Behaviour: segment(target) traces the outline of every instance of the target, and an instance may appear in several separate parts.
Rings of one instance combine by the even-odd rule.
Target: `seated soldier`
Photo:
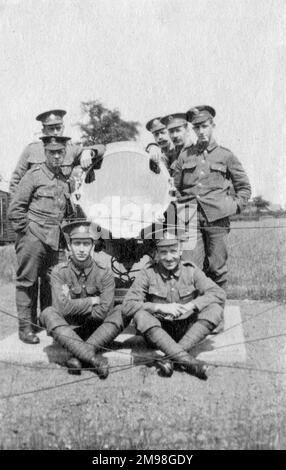
[[[181,369],[204,380],[207,379],[207,365],[194,358],[190,353],[193,347],[207,337],[216,327],[222,319],[225,299],[225,293],[195,265],[181,260],[182,251],[180,237],[166,231],[159,233],[155,233],[156,241],[156,255],[154,261],[142,269],[125,297],[122,308],[123,317],[129,320],[133,318],[137,329],[152,346],[164,352],[167,357],[157,363],[164,375],[172,376],[174,362]]]
[[[52,301],[52,306],[45,309],[41,315],[41,321],[50,335],[73,355],[66,363],[70,373],[81,374],[82,363],[96,372],[100,378],[106,378],[109,372],[108,367],[108,362],[106,358],[96,358],[95,353],[114,339],[123,328],[120,306],[113,310],[115,287],[114,277],[109,267],[103,266],[92,258],[91,254],[98,236],[97,230],[90,222],[77,220],[63,227],[63,231],[68,234],[69,242],[70,257],[68,261],[61,263],[54,267],[51,273]],[[79,326],[78,331],[74,331],[74,326]]]

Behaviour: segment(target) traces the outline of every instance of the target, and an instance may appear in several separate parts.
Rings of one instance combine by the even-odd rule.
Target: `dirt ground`
[[[240,305],[247,352],[247,364],[213,368],[207,383],[181,372],[175,372],[171,378],[161,378],[153,367],[138,366],[123,370],[114,369],[106,381],[101,381],[88,370],[78,377],[68,375],[65,369],[54,364],[27,366],[0,363],[1,384],[0,409],[0,448],[5,449],[177,449],[286,449],[286,393],[285,336],[252,342],[256,338],[280,335],[286,331],[285,305],[244,300],[230,303]],[[14,287],[10,284],[0,287],[1,308],[15,314]],[[0,340],[17,330],[16,320],[1,313],[0,318]],[[21,394],[30,391],[34,393]]]

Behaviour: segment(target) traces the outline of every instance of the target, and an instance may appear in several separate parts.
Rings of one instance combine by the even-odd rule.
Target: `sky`
[[[153,138],[145,129],[145,123],[153,117],[178,112],[184,112],[192,106],[208,104],[216,108],[216,139],[222,145],[230,149],[238,156],[250,177],[254,195],[260,194],[270,201],[286,207],[286,0],[13,0],[0,0],[0,75],[1,79],[0,100],[0,174],[8,180],[25,145],[37,139],[40,134],[40,125],[35,119],[36,115],[48,109],[62,108],[67,110],[65,134],[78,140],[79,132],[76,124],[80,118],[80,102],[97,99],[108,107],[120,109],[123,119],[141,122],[139,141],[144,145]]]

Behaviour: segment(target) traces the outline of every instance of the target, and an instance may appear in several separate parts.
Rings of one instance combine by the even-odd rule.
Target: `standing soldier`
[[[146,147],[146,151],[151,155],[152,160],[158,163],[160,159],[161,159],[169,171],[170,175],[172,176],[174,168],[174,163],[178,155],[178,151],[173,144],[171,140],[167,129],[165,125],[161,122],[161,118],[157,117],[147,122],[146,127],[147,130],[152,133],[156,143],[151,143]]]
[[[143,268],[135,280],[125,297],[122,308],[123,316],[129,319],[133,318],[137,329],[154,347],[164,352],[167,356],[166,360],[157,362],[163,373],[170,376],[173,370],[169,359],[189,373],[202,379],[206,379],[206,365],[195,359],[190,353],[193,347],[205,338],[220,322],[222,318],[225,299],[225,292],[219,287],[191,262],[182,262],[181,257],[182,251],[179,236],[175,236],[170,230],[155,234],[157,247],[156,252],[156,261]]]
[[[33,167],[24,175],[12,200],[9,209],[9,216],[17,236],[15,246],[18,263],[16,290],[16,302],[19,320],[19,337],[23,342],[34,344],[39,343],[39,338],[35,335],[31,325],[36,307],[37,297],[35,293],[39,276],[44,277],[50,267],[58,263],[58,254],[62,241],[60,225],[64,218],[72,215],[71,211],[69,186],[66,179],[61,170],[62,165],[65,158],[68,137],[58,136],[45,136],[41,138],[45,148],[45,162],[41,165]],[[46,295],[46,306],[51,304],[50,286],[46,283],[45,287]]]
[[[174,182],[179,194],[179,201],[189,201],[189,203],[197,203],[198,217],[197,243],[194,252],[189,254],[199,267],[204,267],[208,275],[220,286],[225,288],[227,280],[227,251],[225,239],[230,230],[229,216],[241,212],[251,195],[251,187],[247,176],[240,162],[231,151],[217,144],[213,137],[215,110],[209,106],[198,106],[189,110],[186,117],[192,124],[197,137],[197,143],[186,148],[182,151],[177,161],[174,176]],[[230,194],[233,186],[234,195]]]
[[[108,374],[108,364],[105,358],[99,359],[95,357],[95,353],[112,341],[123,329],[123,325],[120,306],[113,311],[115,285],[114,278],[110,268],[103,266],[92,258],[91,254],[99,234],[89,221],[75,221],[62,228],[68,234],[70,255],[69,260],[54,267],[51,274],[52,300],[52,306],[43,311],[41,315],[41,321],[53,338],[68,350],[73,355],[66,363],[70,373],[80,374],[83,363],[94,369],[101,378],[106,378]],[[73,326],[79,326],[78,332],[74,331]]]

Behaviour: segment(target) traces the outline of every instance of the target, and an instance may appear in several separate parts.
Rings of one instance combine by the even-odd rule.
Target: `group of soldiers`
[[[127,293],[122,304],[114,306],[115,284],[111,268],[94,259],[93,252],[100,236],[95,225],[86,220],[76,219],[71,196],[73,189],[73,170],[79,166],[84,170],[92,168],[94,158],[102,158],[105,151],[103,144],[85,148],[71,143],[70,138],[64,136],[63,110],[53,110],[40,114],[36,119],[42,123],[42,138],[24,149],[11,178],[9,215],[17,235],[15,246],[18,264],[16,287],[16,301],[19,323],[19,339],[25,343],[38,344],[37,315],[38,293],[40,298],[40,323],[54,339],[71,353],[66,365],[70,373],[81,373],[82,366],[90,368],[101,378],[106,378],[109,371],[108,360],[96,353],[107,347],[132,320],[138,332],[152,348],[160,349],[165,355],[155,360],[155,364],[164,376],[171,376],[175,367],[203,379],[207,379],[207,365],[197,360],[192,354],[192,349],[222,323],[227,277],[227,253],[225,238],[230,229],[229,216],[240,212],[246,204],[251,194],[249,180],[240,162],[231,151],[218,145],[213,138],[215,110],[210,106],[197,106],[188,111],[150,120],[145,127],[153,134],[155,142],[146,146],[154,165],[165,165],[173,178],[178,202],[197,205],[197,243],[193,251],[184,251],[185,231],[166,226],[155,234],[155,254],[139,273]],[[196,143],[191,142],[188,130],[190,122],[197,137]]]

